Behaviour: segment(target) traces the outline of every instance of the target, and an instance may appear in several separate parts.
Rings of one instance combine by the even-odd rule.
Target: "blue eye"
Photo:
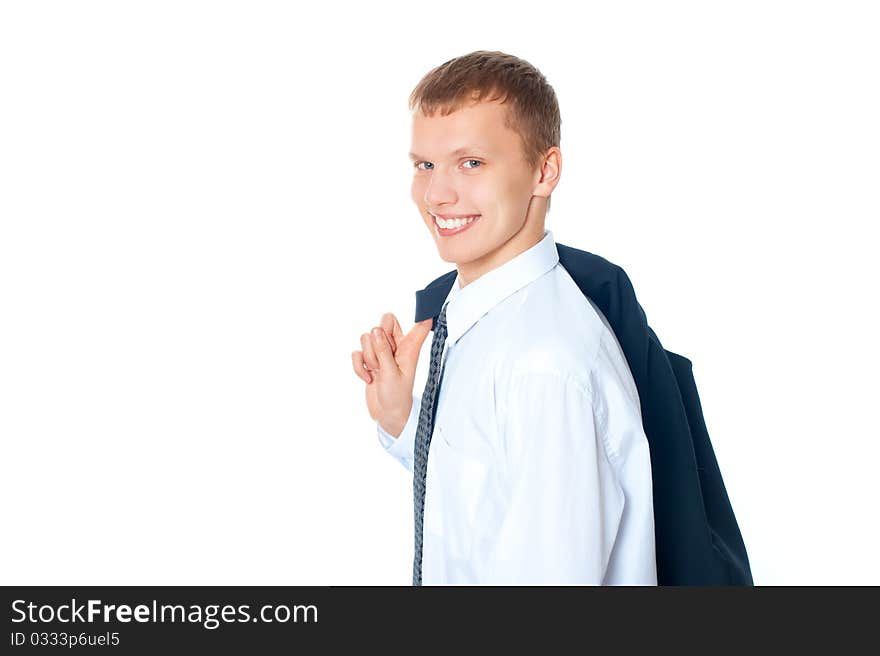
[[[418,161],[412,165],[418,170],[427,170],[420,168],[420,164],[427,164],[433,167],[432,163],[424,161]],[[466,167],[472,169],[482,165],[482,162],[479,160],[473,159],[469,159],[464,161],[467,163],[474,162],[479,166],[470,167]]]

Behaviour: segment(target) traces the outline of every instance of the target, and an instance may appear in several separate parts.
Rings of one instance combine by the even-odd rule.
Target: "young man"
[[[457,266],[457,275],[435,328],[437,386],[425,386],[433,404],[412,393],[417,360],[433,320],[419,322],[405,336],[394,314],[385,313],[379,326],[361,336],[362,350],[352,352],[354,371],[365,381],[368,410],[376,422],[381,445],[415,475],[416,517],[414,584],[569,584],[656,585],[656,572],[650,452],[642,426],[638,393],[624,355],[604,317],[560,265],[553,234],[543,224],[561,171],[560,116],[555,93],[541,73],[527,62],[504,53],[479,51],[446,62],[426,75],[411,95],[413,180],[411,197],[442,259]],[[418,433],[429,446],[422,498],[418,493]],[[436,330],[447,335],[441,346]]]

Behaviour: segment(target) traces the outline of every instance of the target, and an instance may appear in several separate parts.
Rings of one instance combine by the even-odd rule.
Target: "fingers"
[[[380,325],[389,339],[391,346],[392,353],[396,353],[397,346],[403,338],[403,334],[395,316],[391,313],[386,313],[381,317]]]
[[[368,384],[372,382],[372,376],[365,368],[365,364],[363,358],[363,353],[360,351],[352,351],[352,364],[355,372],[364,382]]]
[[[394,314],[389,312],[381,316],[380,325],[373,330],[378,330],[378,334],[374,335],[372,331],[361,335],[360,339],[362,351],[352,351],[352,365],[356,375],[369,384],[374,380],[375,374],[382,370],[393,372],[400,371],[394,356],[400,343],[405,337],[400,325]]]
[[[375,356],[378,360],[379,364],[379,370],[385,375],[398,372],[398,367],[392,352],[391,343],[384,329],[380,327],[375,327],[371,332],[371,337]]]
[[[380,363],[376,356],[373,345],[373,341],[369,333],[363,333],[360,338],[363,354],[363,360],[368,370],[378,370],[380,367]]]
[[[393,333],[395,340],[399,341],[399,340],[404,338],[405,334],[402,329],[401,326],[395,316],[392,313],[393,322],[394,324]]]

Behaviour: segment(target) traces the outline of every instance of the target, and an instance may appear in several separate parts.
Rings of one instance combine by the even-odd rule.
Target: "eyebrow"
[[[476,147],[464,146],[458,148],[450,153],[449,157],[455,157],[467,154],[469,153],[478,154],[485,157],[485,151]],[[411,160],[422,160],[427,159],[410,151],[409,156]]]

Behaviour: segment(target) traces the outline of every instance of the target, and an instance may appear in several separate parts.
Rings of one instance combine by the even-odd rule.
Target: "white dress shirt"
[[[650,448],[643,429],[637,389],[619,343],[599,309],[585,297],[560,262],[552,232],[546,229],[541,242],[461,288],[458,276],[447,298],[447,338],[444,350],[444,372],[438,396],[434,430],[429,449],[424,516],[422,584],[554,584],[657,585]],[[412,473],[414,444],[422,397],[415,393],[411,414],[399,438],[394,438],[377,425],[380,444]]]

